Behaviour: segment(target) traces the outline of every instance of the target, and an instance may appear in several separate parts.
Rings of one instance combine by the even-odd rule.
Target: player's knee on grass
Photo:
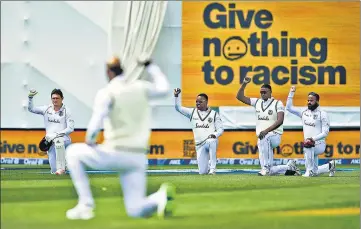
[[[202,175],[207,174],[208,172],[208,161],[207,164],[203,164],[206,162],[202,161],[198,161],[198,163],[203,163],[200,167],[198,164],[199,174]]]
[[[204,175],[208,173],[208,166],[205,168],[199,169],[199,173],[200,175]]]

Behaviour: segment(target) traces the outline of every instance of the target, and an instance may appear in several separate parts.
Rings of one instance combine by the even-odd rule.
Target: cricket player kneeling
[[[286,110],[300,118],[302,120],[304,136],[303,151],[305,159],[306,172],[301,176],[306,177],[313,177],[325,173],[329,173],[329,176],[334,176],[336,171],[336,162],[333,160],[326,164],[318,166],[318,155],[324,153],[326,148],[326,138],[329,133],[329,120],[326,111],[322,110],[319,105],[320,97],[316,92],[310,92],[307,98],[307,109],[298,109],[293,106],[293,98],[296,90],[296,86],[292,86],[289,93],[286,106]]]
[[[261,98],[250,98],[244,95],[246,86],[251,82],[251,78],[245,77],[244,81],[237,94],[236,98],[240,101],[255,108],[256,120],[256,134],[258,138],[257,143],[261,168],[261,170],[258,174],[262,176],[277,175],[301,175],[300,171],[296,165],[295,160],[289,160],[286,165],[273,165],[273,158],[274,154],[273,149],[280,145],[283,132],[284,108],[282,101],[275,99],[272,95],[272,87],[265,83],[260,89]]]
[[[50,105],[40,106],[34,107],[33,102],[33,98],[38,92],[35,90],[30,90],[29,94],[28,109],[31,113],[38,114],[43,116],[46,129],[46,135],[41,141],[39,145],[40,149],[44,152],[47,152],[48,157],[51,171],[50,172],[57,175],[65,174],[66,167],[65,154],[65,148],[71,144],[71,137],[68,135],[74,131],[74,121],[72,117],[70,109],[63,104],[64,95],[60,89],[54,89],[51,93],[51,98],[52,104]]]
[[[146,197],[147,150],[151,131],[151,107],[149,102],[151,98],[168,96],[169,88],[169,83],[159,67],[147,60],[139,61],[140,65],[145,66],[153,81],[137,80],[128,83],[118,58],[114,58],[111,62],[107,63],[107,74],[110,82],[102,89],[96,95],[92,116],[87,128],[86,143],[76,143],[69,146],[66,152],[68,167],[73,183],[78,195],[78,203],[74,208],[67,211],[65,216],[69,219],[81,219],[86,220],[94,217],[94,211],[95,205],[84,166],[99,170],[111,170],[119,172],[126,211],[129,217],[148,217],[155,213],[161,218],[171,213],[175,190],[173,186],[166,183],[161,185],[158,191]],[[97,135],[102,126],[104,126],[104,142],[97,146],[95,145]]]
[[[65,144],[64,139],[62,136],[52,135],[47,135],[40,141],[39,146],[40,150],[44,152],[55,151],[55,158],[56,166],[57,170],[53,173],[57,175],[60,175],[65,174],[66,168],[65,148]]]
[[[196,101],[196,108],[190,108],[182,107],[179,100],[178,96],[181,92],[181,89],[178,88],[174,90],[175,102],[175,106],[176,110],[188,118],[192,124],[193,133],[196,146],[197,160],[198,164],[199,174],[207,174],[214,175],[216,172],[216,165],[217,159],[216,154],[218,143],[218,138],[224,133],[222,122],[220,116],[217,112],[213,110],[208,107],[208,96],[205,94],[198,94]]]

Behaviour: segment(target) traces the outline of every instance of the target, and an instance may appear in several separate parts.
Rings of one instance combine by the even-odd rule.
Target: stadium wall
[[[195,151],[192,130],[154,130],[151,136],[148,151],[149,164],[184,164],[195,163],[196,156]],[[47,164],[48,162],[46,153],[40,151],[38,146],[39,142],[45,134],[45,130],[33,130],[29,131],[19,130],[2,130],[0,147],[1,163],[6,164],[22,164],[24,163]],[[244,130],[232,131],[228,130],[221,136],[218,148],[217,155],[219,163],[234,164],[246,163],[253,164],[258,164],[258,152],[256,139],[254,131],[250,130]],[[355,128],[352,130],[332,130],[327,140],[327,146],[324,154],[320,156],[321,161],[325,161],[333,159],[337,159],[339,164],[359,164],[360,152],[359,130]],[[283,135],[281,145],[274,150],[274,158],[280,163],[289,158],[297,159],[298,163],[304,163],[301,142],[303,135],[302,131],[296,130],[288,130]],[[85,130],[77,130],[71,134],[72,142],[83,142],[85,135]],[[101,133],[97,142],[102,143],[103,137]],[[347,136],[347,138],[340,138],[340,136]]]

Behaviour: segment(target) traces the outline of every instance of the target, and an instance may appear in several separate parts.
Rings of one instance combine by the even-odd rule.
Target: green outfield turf
[[[130,219],[125,214],[121,190],[117,176],[113,174],[90,174],[93,193],[96,199],[96,217],[89,221],[70,221],[65,218],[65,211],[76,204],[76,195],[69,176],[58,176],[36,173],[48,170],[41,167],[36,167],[40,169],[16,170],[1,170],[1,229],[99,229],[164,228],[209,229],[213,228],[236,229],[242,228],[247,229],[259,228],[266,229],[353,229],[360,228],[360,174],[359,170],[348,172],[338,172],[335,177],[324,176],[312,178],[278,176],[274,177],[262,177],[252,174],[219,174],[215,176],[185,175],[150,175],[148,181],[149,192],[155,192],[162,182],[172,182],[177,188],[177,208],[173,217],[165,220],[160,220],[156,218],[144,219]],[[220,166],[217,168],[255,168],[247,166]],[[190,168],[195,166],[168,166],[163,168]],[[339,166],[339,168],[359,168],[359,166]],[[1,166],[13,168],[15,166]]]

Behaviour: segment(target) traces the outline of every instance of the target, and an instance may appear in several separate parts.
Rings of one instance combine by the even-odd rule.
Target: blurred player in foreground
[[[68,219],[80,219],[87,220],[94,217],[94,211],[95,205],[85,168],[86,166],[99,170],[110,170],[119,171],[126,211],[129,217],[147,217],[156,212],[161,217],[168,215],[176,189],[171,184],[162,184],[159,190],[146,198],[147,150],[151,132],[151,110],[149,99],[166,96],[169,91],[169,84],[165,76],[158,66],[143,58],[139,63],[145,66],[151,77],[153,82],[138,80],[127,84],[119,58],[113,58],[107,65],[107,73],[110,83],[97,93],[92,116],[87,128],[86,143],[75,143],[68,147],[66,154],[71,177],[79,198],[78,203],[74,208],[67,211],[66,215]],[[104,143],[95,146],[97,135],[102,126],[104,123]]]
[[[325,139],[329,133],[329,120],[326,112],[320,109],[319,104],[320,97],[317,93],[311,92],[308,95],[307,102],[308,108],[306,109],[300,110],[293,107],[293,98],[296,90],[296,86],[292,86],[289,93],[286,105],[286,110],[302,119],[302,122],[304,134],[304,141],[303,148],[305,160],[306,172],[301,176],[308,177],[316,176],[323,173],[329,173],[329,176],[334,176],[336,169],[336,164],[334,160],[333,160],[326,164],[318,167],[318,156],[324,152],[326,148],[326,144]]]
[[[177,88],[174,89],[175,103],[175,109],[189,119],[192,125],[193,133],[195,141],[199,174],[207,174],[214,175],[216,172],[216,165],[217,159],[216,154],[218,142],[218,138],[224,133],[222,122],[220,116],[217,112],[213,110],[208,107],[208,96],[205,94],[199,94],[196,99],[196,108],[187,108],[180,105],[179,97],[178,97],[181,92],[181,89]]]
[[[283,133],[284,109],[283,103],[279,100],[274,99],[272,96],[272,89],[270,85],[266,84],[262,86],[260,90],[261,98],[249,98],[244,95],[244,91],[247,85],[252,80],[248,77],[245,77],[242,85],[237,94],[237,99],[246,104],[255,107],[256,113],[256,134],[258,137],[258,143],[257,143],[261,168],[259,175],[263,176],[280,174],[289,175],[300,175],[300,172],[294,160],[290,160],[286,165],[273,166],[273,149],[279,146],[281,141],[281,137]]]
[[[51,93],[52,105],[47,105],[34,107],[33,102],[33,98],[38,92],[35,90],[30,90],[28,97],[29,98],[28,105],[28,110],[33,113],[42,115],[44,117],[44,121],[46,130],[46,137],[41,141],[47,141],[50,147],[47,151],[50,166],[52,174],[60,175],[65,173],[66,166],[65,151],[66,147],[71,144],[71,139],[68,135],[74,131],[74,121],[71,115],[70,109],[63,104],[63,99],[64,99],[62,91],[59,89],[54,89]]]

